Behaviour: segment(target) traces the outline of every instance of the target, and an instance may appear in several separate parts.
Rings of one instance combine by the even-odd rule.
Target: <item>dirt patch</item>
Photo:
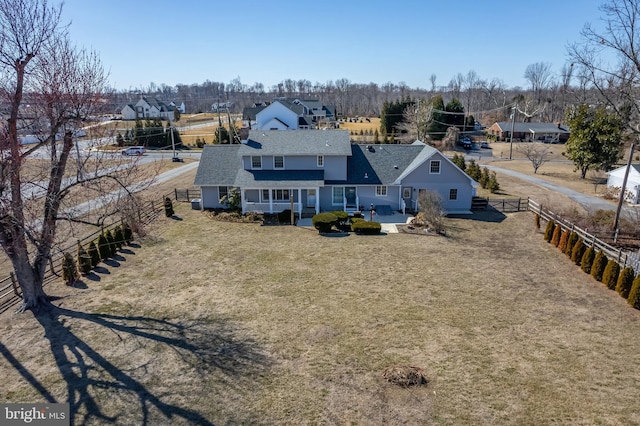
[[[392,366],[385,368],[382,374],[382,377],[389,382],[404,387],[423,385],[428,384],[427,376],[425,372],[422,368],[413,366]]]

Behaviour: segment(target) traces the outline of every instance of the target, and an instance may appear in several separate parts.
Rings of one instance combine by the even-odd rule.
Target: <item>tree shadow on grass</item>
[[[86,340],[75,334],[72,325],[77,326],[79,331],[87,327],[85,322],[98,327],[96,333],[110,332],[116,335],[121,343],[125,345],[133,339],[137,347],[144,346],[146,342],[164,345],[178,355],[181,370],[187,373],[195,373],[203,379],[211,374],[222,375],[231,385],[263,375],[270,363],[253,340],[239,337],[237,332],[227,321],[184,321],[178,322],[141,316],[123,316],[107,314],[90,314],[53,306],[37,313],[36,318],[43,328],[57,366],[66,384],[73,424],[99,423],[104,424],[120,424],[133,422],[137,424],[179,423],[184,424],[213,425],[211,421],[193,409],[166,402],[167,398],[147,388],[135,375],[144,376],[149,363],[157,362],[155,352],[149,352],[153,359],[142,366],[127,365],[126,369],[117,365],[97,350]],[[22,375],[47,401],[53,398],[47,389],[38,381],[30,378],[21,370]],[[101,401],[124,400],[127,407],[117,407],[118,412],[101,407]],[[8,359],[6,353],[0,345],[0,352]]]

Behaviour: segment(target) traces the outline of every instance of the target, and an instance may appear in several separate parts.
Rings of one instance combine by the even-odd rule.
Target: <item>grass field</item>
[[[448,237],[395,234],[383,236],[327,238],[310,229],[216,222],[183,204],[175,207],[180,220],[161,218],[149,229],[149,236],[101,267],[74,289],[55,283],[47,292],[60,297],[51,315],[1,315],[0,373],[4,379],[0,400],[7,402],[56,400],[72,402],[76,423],[113,424],[454,424],[638,424],[640,417],[636,409],[640,385],[635,367],[640,359],[640,313],[628,307],[623,299],[582,272],[542,239],[529,213],[486,215],[447,220]],[[396,364],[423,367],[430,380],[427,386],[401,389],[381,379],[383,369]]]

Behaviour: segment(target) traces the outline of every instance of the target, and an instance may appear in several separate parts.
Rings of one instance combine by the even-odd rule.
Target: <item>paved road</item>
[[[521,179],[543,187],[567,196],[571,199],[579,204],[588,211],[603,210],[610,210],[615,211],[617,206],[616,202],[610,201],[599,197],[587,195],[570,189],[554,183],[549,182],[539,178],[499,167],[492,164],[487,164],[482,166],[491,170]],[[624,204],[623,209],[624,214],[631,218],[637,217],[637,207]]]

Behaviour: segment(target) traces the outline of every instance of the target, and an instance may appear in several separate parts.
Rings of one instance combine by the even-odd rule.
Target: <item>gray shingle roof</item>
[[[324,185],[324,172],[321,170],[291,170],[287,171],[267,170],[241,170],[237,173],[234,185],[243,188],[280,188],[284,189],[291,188],[306,188],[310,186],[314,186],[318,187]]]
[[[351,156],[351,149],[348,130],[250,130],[247,144],[242,144],[239,151],[239,155],[300,155]]]
[[[389,185],[394,183],[400,176],[416,162],[422,162],[436,150],[423,144],[419,145],[384,145],[352,145],[352,155],[347,162],[347,181],[351,184]]]
[[[238,155],[238,152],[241,145],[205,145],[202,152],[194,183],[195,186],[219,185],[224,186],[231,186],[235,185],[236,177],[241,166],[241,161]]]

